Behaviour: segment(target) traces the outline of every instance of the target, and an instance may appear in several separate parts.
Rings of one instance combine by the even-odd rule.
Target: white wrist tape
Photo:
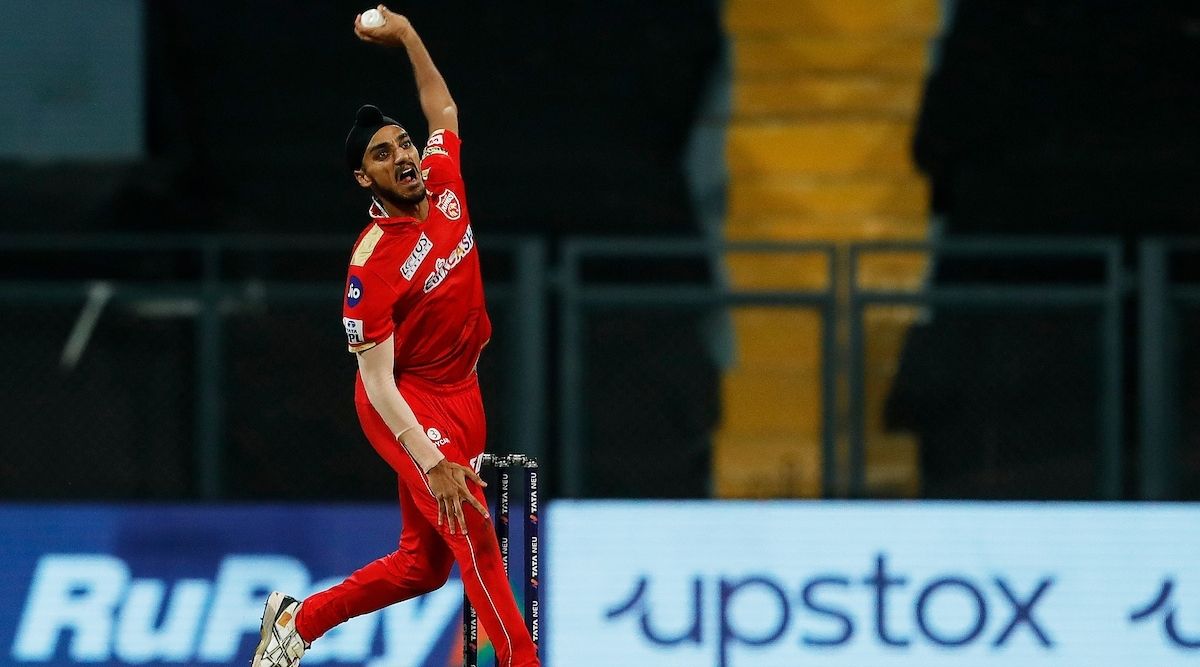
[[[425,474],[429,474],[441,461],[445,459],[445,455],[441,455],[437,460],[427,467],[422,466],[423,470]],[[439,450],[439,456],[441,453]]]
[[[422,451],[418,448],[417,452],[401,439],[404,434],[415,429],[418,434],[424,435],[424,431],[420,424],[415,424],[401,430],[396,436],[397,442],[408,451],[417,463],[420,469],[427,475],[438,463],[445,459],[445,455],[435,447],[432,450]]]
[[[421,427],[419,424],[415,424],[403,429],[394,435],[398,442],[404,434],[413,429]]]

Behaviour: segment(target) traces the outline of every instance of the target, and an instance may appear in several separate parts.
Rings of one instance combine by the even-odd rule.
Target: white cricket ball
[[[361,15],[361,24],[365,27],[373,28],[384,25],[385,19],[381,12],[376,9],[369,9]]]

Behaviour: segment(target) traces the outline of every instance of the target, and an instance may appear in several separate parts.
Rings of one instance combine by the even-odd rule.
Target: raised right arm
[[[392,47],[404,46],[412,67],[422,109],[431,131],[444,128],[455,134],[459,133],[457,106],[451,96],[445,81],[435,65],[422,40],[407,18],[391,11],[379,4],[378,9],[385,19],[385,24],[377,27],[366,27],[361,24],[361,15],[355,19],[355,31],[361,40]]]

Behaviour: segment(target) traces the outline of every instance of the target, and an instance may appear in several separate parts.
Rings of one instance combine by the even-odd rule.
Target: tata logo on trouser
[[[632,590],[606,611],[606,618],[613,623],[634,622],[645,639],[656,646],[713,646],[719,667],[731,666],[730,652],[736,646],[763,647],[780,641],[824,651],[850,645],[860,639],[899,650],[922,642],[948,651],[983,643],[1000,648],[1022,633],[1047,652],[1056,644],[1044,620],[1036,615],[1037,605],[1048,596],[1056,579],[1046,575],[1032,585],[1022,588],[999,576],[976,580],[960,574],[944,574],[919,583],[889,571],[885,554],[878,554],[872,571],[856,577],[830,572],[799,582],[782,582],[768,574],[749,574],[733,578],[718,576],[715,581],[694,576],[687,594],[670,597],[691,605],[690,611],[669,610],[658,615],[675,620],[669,625],[655,618],[650,579],[641,576],[633,585]],[[866,618],[854,618],[847,595],[867,596],[874,613]],[[916,631],[903,635],[888,622],[897,615],[916,620]],[[711,634],[714,624],[705,617],[715,615],[715,638]],[[812,617],[817,623],[801,623],[801,617]],[[937,612],[953,606],[955,614]],[[993,632],[985,632],[991,619]]]
[[[212,579],[184,578],[173,581],[134,577],[124,559],[104,554],[46,554],[37,563],[9,657],[13,662],[63,664],[65,657],[76,663],[114,662],[192,662],[230,664],[246,660],[244,642],[249,634],[256,642],[266,594],[273,589],[300,595],[340,583],[341,577],[313,582],[305,565],[292,557],[268,555],[230,555],[221,560]],[[420,603],[404,603],[386,608],[383,612],[360,616],[328,632],[305,656],[306,664],[327,661],[356,663],[374,667],[422,664],[449,624],[457,623],[462,594],[448,587],[426,595]],[[382,646],[382,655],[372,655],[374,646]]]

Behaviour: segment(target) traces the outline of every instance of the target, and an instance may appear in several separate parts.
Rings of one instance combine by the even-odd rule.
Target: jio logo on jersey
[[[346,303],[351,308],[357,306],[361,299],[363,292],[363,286],[361,280],[356,276],[350,276],[348,283],[348,287],[346,295]]]

